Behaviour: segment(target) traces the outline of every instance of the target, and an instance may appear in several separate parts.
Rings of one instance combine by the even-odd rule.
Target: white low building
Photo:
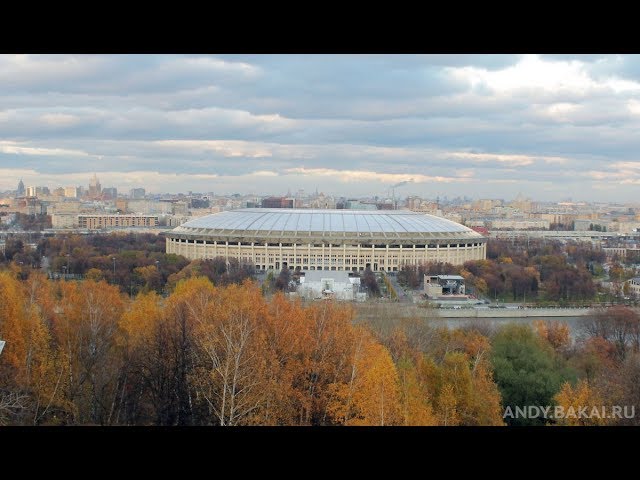
[[[360,277],[350,277],[347,271],[319,271],[306,271],[300,278],[300,284],[297,289],[298,294],[303,298],[310,299],[333,298],[339,300],[352,300],[356,299],[360,284]]]
[[[640,277],[635,277],[627,281],[629,286],[629,293],[636,297],[636,298],[640,298]]]

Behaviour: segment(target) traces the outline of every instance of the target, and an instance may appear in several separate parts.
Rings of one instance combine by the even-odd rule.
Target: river
[[[579,326],[590,318],[582,315],[578,317],[531,317],[509,318],[448,318],[432,319],[432,325],[444,324],[451,329],[457,328],[471,324],[487,324],[496,328],[509,323],[526,324],[532,325],[534,321],[539,320],[547,322],[551,321],[565,323],[569,326],[570,331],[570,335],[574,340],[579,332]]]

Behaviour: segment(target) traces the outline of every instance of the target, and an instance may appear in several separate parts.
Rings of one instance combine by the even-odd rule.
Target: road
[[[412,298],[405,293],[401,285],[398,283],[396,275],[386,275],[398,296],[398,300],[403,303],[411,303],[413,302]]]

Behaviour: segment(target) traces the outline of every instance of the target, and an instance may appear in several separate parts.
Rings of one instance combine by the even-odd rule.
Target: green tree
[[[556,354],[548,342],[534,333],[528,325],[509,324],[501,329],[494,339],[491,358],[494,369],[494,378],[500,390],[505,410],[509,407],[515,412],[516,407],[539,406],[555,406],[554,396],[559,390],[565,381],[574,379],[574,373],[566,367],[563,360]],[[538,425],[544,423],[544,418],[529,419],[523,418],[512,418],[508,416],[504,420],[510,425]]]

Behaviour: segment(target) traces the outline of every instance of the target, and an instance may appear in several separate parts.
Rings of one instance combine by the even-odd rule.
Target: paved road
[[[399,301],[405,303],[412,303],[412,298],[406,294],[400,284],[398,283],[396,275],[387,275],[388,280],[389,279],[392,286],[396,292],[398,296]]]

